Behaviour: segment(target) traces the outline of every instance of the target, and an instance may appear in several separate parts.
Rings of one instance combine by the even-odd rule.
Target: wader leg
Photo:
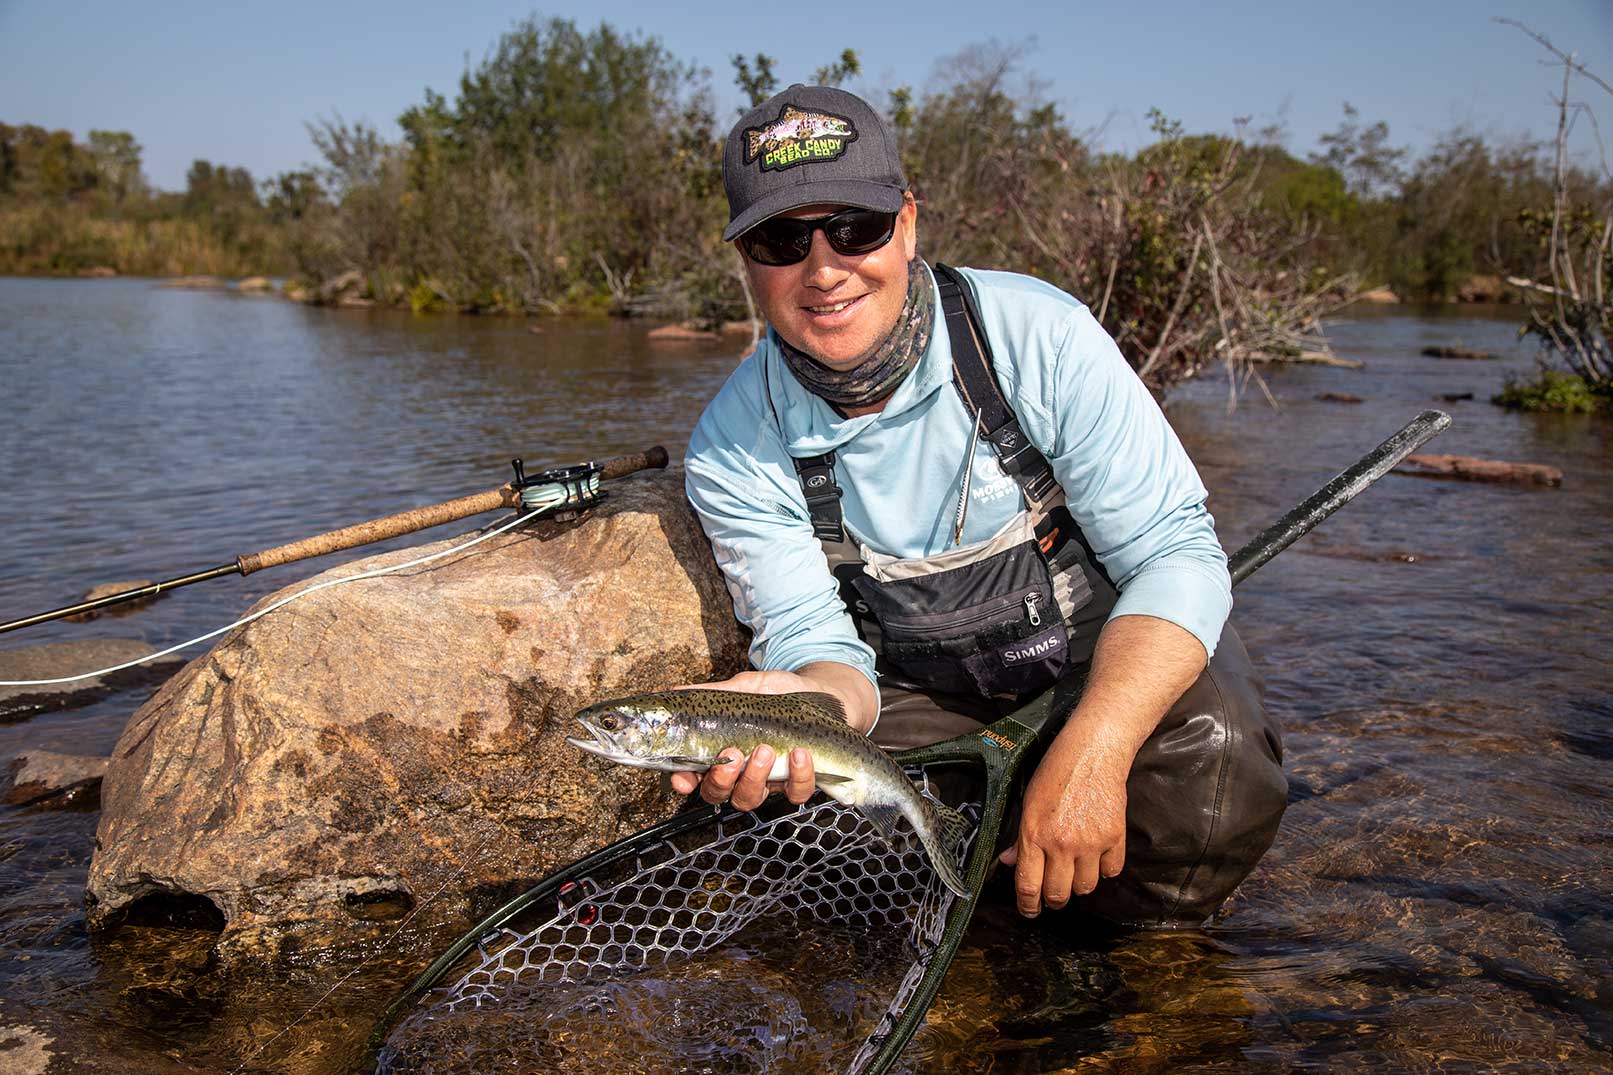
[[[1173,706],[1137,755],[1128,780],[1126,864],[1118,877],[1101,881],[1093,893],[1069,905],[1126,925],[1195,927],[1203,924],[1254,867],[1274,839],[1286,802],[1287,784],[1281,768],[1281,745],[1277,726],[1261,705],[1261,683],[1235,630],[1227,626],[1207,669]]]
[[[1278,729],[1261,704],[1261,684],[1236,633],[1229,624],[1207,669],[1171,708],[1136,756],[1128,781],[1126,864],[1118,877],[1102,880],[1091,895],[1071,900],[1070,909],[1089,912],[1128,926],[1194,927],[1202,924],[1255,866],[1273,840],[1287,800]],[[871,738],[891,752],[931,743],[979,729],[1014,708],[987,700],[882,687],[882,712]],[[1003,840],[1011,840],[1017,829],[1022,784],[1004,819]],[[1034,766],[1021,771],[1027,780]]]

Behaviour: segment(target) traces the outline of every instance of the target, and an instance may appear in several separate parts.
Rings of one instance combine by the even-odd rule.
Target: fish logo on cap
[[[744,163],[749,164],[760,159],[762,171],[780,171],[802,164],[835,160],[845,153],[847,145],[859,136],[851,119],[831,113],[803,110],[785,103],[777,120],[763,127],[745,129],[744,134],[745,152]]]

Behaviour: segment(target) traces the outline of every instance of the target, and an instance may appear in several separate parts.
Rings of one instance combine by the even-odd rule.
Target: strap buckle
[[[1057,480],[1045,458],[1024,433],[1016,417],[1010,419],[997,429],[986,433],[986,439],[994,445],[1001,468],[1018,482],[1031,499],[1040,502],[1051,492]]]
[[[833,467],[836,454],[832,451],[823,455],[804,458],[792,458],[801,486],[815,536],[818,540],[838,542],[845,540],[840,505],[841,489],[835,481]]]

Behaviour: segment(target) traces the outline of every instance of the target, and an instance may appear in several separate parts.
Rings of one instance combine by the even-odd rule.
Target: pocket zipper
[[[1041,627],[1043,620],[1039,606],[1045,599],[1041,593],[1033,590],[1021,598],[997,598],[985,606],[979,606],[937,621],[914,620],[910,618],[894,617],[881,621],[885,628],[900,631],[947,631],[965,627],[1001,616],[1019,605],[1024,605],[1030,626]]]

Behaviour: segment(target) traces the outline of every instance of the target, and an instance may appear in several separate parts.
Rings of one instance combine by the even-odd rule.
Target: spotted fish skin
[[[653,693],[600,702],[575,715],[588,737],[567,737],[568,744],[626,766],[667,771],[707,771],[726,748],[737,748],[748,757],[759,745],[770,745],[777,755],[768,779],[781,780],[787,776],[789,751],[801,746],[811,754],[819,788],[836,801],[861,811],[887,837],[893,834],[897,816],[908,820],[940,878],[958,897],[970,896],[950,848],[953,836],[969,824],[954,811],[923,796],[885,752],[846,722],[843,708],[835,697],[820,693],[759,694],[721,690],[694,689]]]

